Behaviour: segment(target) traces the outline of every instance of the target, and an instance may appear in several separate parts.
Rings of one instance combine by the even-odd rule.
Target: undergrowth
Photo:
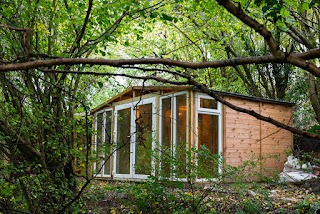
[[[208,182],[200,183],[195,182],[196,174],[188,176],[194,179],[180,180],[160,179],[156,177],[151,177],[146,181],[141,182],[117,181],[104,181],[94,182],[86,194],[84,194],[84,199],[87,203],[86,213],[195,213],[302,213],[313,213],[320,208],[320,196],[313,193],[310,189],[285,183],[279,183],[276,175],[269,172],[262,171],[263,165],[263,161],[258,161],[254,157],[237,167],[225,167],[224,173],[214,183],[208,178]],[[198,173],[201,168],[193,171]],[[315,183],[320,183],[318,179]]]

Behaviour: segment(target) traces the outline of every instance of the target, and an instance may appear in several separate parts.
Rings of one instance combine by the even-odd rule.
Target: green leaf
[[[162,19],[166,21],[173,21],[173,17],[168,15],[164,13],[162,13]]]
[[[315,125],[311,127],[308,131],[308,132],[313,133],[320,134],[320,125]]]
[[[103,87],[103,83],[101,82],[97,82],[97,83],[100,89],[101,88]]]
[[[156,18],[158,15],[158,13],[154,12],[150,14],[150,18]]]
[[[246,2],[244,9],[247,10],[251,2],[251,0],[250,0]]]
[[[280,11],[280,15],[284,18],[285,18],[289,17],[289,13],[285,7],[282,7]]]
[[[280,30],[284,31],[284,32],[288,30],[286,24],[282,21],[279,19],[278,21],[277,19],[276,26],[278,26]]]
[[[320,4],[320,2],[317,2],[317,0],[311,0],[309,4],[309,8],[310,8],[314,6],[315,6],[316,2],[318,4]]]

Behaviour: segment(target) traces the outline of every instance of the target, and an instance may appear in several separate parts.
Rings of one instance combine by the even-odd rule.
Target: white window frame
[[[95,132],[94,145],[94,149],[95,153],[97,150],[98,141],[97,143],[98,138],[98,134],[97,136],[98,128],[97,130],[98,126],[98,114],[100,114],[104,111],[99,111],[95,113]],[[95,175],[93,176],[100,177],[102,176],[102,173],[101,173],[103,169],[101,169],[100,173],[96,173],[98,172],[97,166],[97,162],[94,162],[93,168],[94,172],[97,172],[93,174]],[[103,136],[103,133],[102,134]]]
[[[113,159],[112,161],[113,155],[112,153],[113,149],[113,145],[109,145],[111,146],[110,151],[110,164],[109,162],[110,166],[110,169],[109,174],[105,174],[105,166],[106,162],[104,158],[104,162],[103,172],[102,176],[105,177],[111,177],[112,175],[112,170],[111,172],[112,166],[111,166],[113,163]],[[106,112],[111,112],[111,128],[110,126],[111,136],[112,134],[112,128],[113,116],[112,118],[113,114],[112,109],[107,109],[105,110],[104,111],[103,118],[104,122],[104,124],[103,122],[105,129],[106,127]],[[105,134],[105,130],[103,128],[103,142],[105,142],[106,138]],[[103,157],[106,158],[105,155],[105,153],[103,153]],[[111,142],[109,143],[112,143],[113,139],[111,137]]]
[[[132,178],[132,169],[131,165],[132,161],[132,145],[134,140],[132,135],[133,131],[133,109],[131,103],[127,104],[124,104],[116,106],[115,105],[114,116],[114,128],[113,139],[114,147],[113,145],[114,150],[113,151],[114,155],[113,168],[113,174],[115,178]],[[118,153],[117,148],[117,138],[118,112],[119,110],[128,109],[126,108],[130,108],[131,113],[130,124],[130,153],[129,170],[129,174],[120,174],[116,173],[117,165],[117,157]]]
[[[173,95],[171,94],[169,95],[162,96],[160,97],[159,110],[159,147],[161,149],[163,144],[162,139],[162,128],[164,115],[162,114],[163,106],[163,100],[166,99],[170,98],[171,104],[171,122],[170,120],[171,126],[171,136],[170,134],[171,144],[170,149],[172,152],[173,136],[173,99]],[[161,158],[162,153],[160,149],[159,155],[158,153],[159,165],[159,169],[160,179],[161,179],[165,178],[161,176],[162,163]],[[170,177],[165,179],[170,179],[172,178],[172,174],[170,169]]]
[[[148,104],[152,104],[152,140],[153,138],[152,145],[152,150],[154,150],[156,145],[155,141],[156,135],[156,101],[155,97],[152,98],[142,99],[138,101],[120,105],[115,106],[114,117],[114,130],[113,134],[114,144],[114,150],[113,173],[115,178],[147,179],[150,175],[139,174],[135,174],[135,165],[136,145],[136,126],[135,122],[136,118],[136,106]],[[130,174],[117,174],[116,172],[117,162],[116,164],[117,157],[117,153],[116,149],[117,143],[117,116],[119,110],[128,109],[126,108],[130,108],[131,112],[130,125],[130,162]],[[153,156],[151,159],[151,175],[155,175],[155,160]]]
[[[221,114],[221,107],[222,109],[221,103],[217,101],[217,109],[205,108],[201,107],[200,104],[200,99],[203,99],[216,100],[210,96],[206,94],[199,94],[199,92],[196,96],[196,100],[197,112],[199,111],[207,113],[209,112],[212,113]]]
[[[105,142],[105,132],[104,128],[106,127],[106,112],[110,110],[112,114],[112,109],[104,109],[95,113],[95,134],[94,143],[95,141],[94,148],[95,153],[97,151],[98,141],[97,143],[98,138],[97,133],[98,124],[98,120],[97,118],[98,114],[102,114],[102,123],[103,123],[101,128],[102,138],[102,142]],[[105,166],[105,161],[102,161],[102,167],[100,171],[99,172],[101,173],[95,173],[94,176],[99,177],[111,177],[111,171],[110,174],[105,174],[104,170]],[[93,166],[93,170],[95,171],[98,171],[97,166],[97,162],[94,162]],[[105,158],[105,153],[104,154],[103,152],[102,157]],[[110,160],[112,163],[112,157],[111,155]],[[112,124],[112,121],[111,122]]]
[[[221,103],[217,101],[217,109],[203,108],[200,107],[200,98],[215,100],[210,96],[205,94],[199,93],[197,93],[196,98],[196,136],[195,140],[196,144],[196,149],[199,150],[198,143],[198,117],[199,113],[202,114],[214,115],[218,116],[218,155],[222,156],[223,151],[222,148],[223,147],[222,143],[223,135],[222,137],[223,132],[222,121],[222,105]],[[222,163],[219,163],[218,169],[218,173],[221,174],[222,172]],[[196,181],[203,182],[203,181],[207,181],[207,179],[201,178],[196,178]],[[198,158],[196,158],[196,164],[198,167]],[[214,178],[212,178],[212,180],[217,180]]]
[[[137,102],[134,102],[133,111],[134,132],[133,135],[134,140],[134,144],[132,148],[133,150],[132,168],[133,172],[133,178],[142,179],[147,179],[150,175],[140,174],[136,174],[135,171],[135,166],[136,146],[136,127],[135,122],[137,118],[136,117],[136,106],[139,106],[147,104],[151,104],[152,106],[152,150],[154,150],[156,146],[155,137],[156,139],[156,100],[154,96],[153,98],[151,98],[143,99]],[[155,175],[155,159],[152,155],[151,160],[151,175]]]
[[[188,136],[189,128],[189,123],[188,125],[189,119],[189,111],[188,106],[189,100],[189,96],[188,92],[184,91],[183,92],[179,92],[162,96],[161,98],[160,96],[160,109],[159,113],[160,117],[159,128],[159,133],[161,136],[162,130],[163,121],[162,118],[163,118],[162,111],[162,105],[163,99],[170,98],[171,98],[171,146],[170,150],[171,150],[175,158],[176,156],[177,139],[176,141],[177,134],[177,123],[175,122],[177,118],[177,113],[176,109],[177,105],[176,97],[182,95],[186,95],[186,144],[186,148],[185,152],[187,152],[189,148],[188,144],[189,140],[189,134]],[[180,178],[176,177],[176,174],[170,171],[170,177],[165,179],[174,180],[186,181],[188,179],[184,178]],[[161,148],[162,146],[162,137],[159,137],[159,144]],[[159,170],[161,170],[162,166],[162,162],[160,161],[159,163]],[[178,166],[170,166],[173,167],[175,172]],[[159,154],[159,161],[160,159],[161,161],[161,151]],[[189,160],[186,160],[186,165],[188,161]],[[161,175],[160,178],[162,178]]]

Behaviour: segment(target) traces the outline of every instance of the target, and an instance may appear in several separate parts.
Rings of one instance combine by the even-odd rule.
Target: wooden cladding
[[[270,169],[280,172],[283,168],[283,164],[286,160],[286,153],[292,149],[293,141],[293,135],[288,131],[279,128],[269,123],[257,119],[249,115],[235,111],[225,106],[224,111],[224,125],[225,131],[224,142],[224,150],[225,164],[228,165],[237,166],[250,159],[262,160],[264,163],[261,170],[266,172]],[[253,110],[265,116],[267,116],[284,123],[292,125],[292,107],[285,105],[278,105],[267,103],[252,101],[230,97],[225,97],[226,100],[236,105]]]

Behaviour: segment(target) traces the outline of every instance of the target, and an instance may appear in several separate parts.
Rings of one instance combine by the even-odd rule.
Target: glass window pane
[[[116,167],[116,173],[119,174],[130,174],[130,149],[131,127],[131,108],[126,108],[128,109],[123,109],[118,111],[117,120],[117,139],[116,137],[117,142],[117,146]]]
[[[217,101],[213,99],[210,99],[200,98],[200,107],[203,108],[213,109],[217,109]]]
[[[147,105],[143,105],[137,106],[136,111],[136,135],[135,168],[135,173],[137,174],[141,174],[150,175],[151,173],[151,163],[152,141],[152,104],[145,104]]]
[[[161,123],[161,140],[162,144],[161,151],[161,176],[164,177],[170,177],[170,160],[168,159],[172,158],[171,145],[171,134],[172,124],[171,103],[171,98],[165,98],[167,99],[162,99],[162,105],[161,116],[162,114]]]
[[[211,154],[218,154],[218,133],[219,135],[218,118],[220,118],[216,115],[202,114],[198,114],[198,147],[199,151],[198,162],[198,178],[209,177],[216,177],[218,174],[218,161],[217,156]],[[204,145],[207,150],[203,149]]]
[[[186,138],[187,134],[186,129],[187,131],[187,109],[186,94],[182,95],[180,95],[176,97],[176,132],[177,130],[176,137],[176,154],[177,166],[176,177],[186,177],[186,154],[187,142]]]
[[[97,157],[96,166],[95,173],[96,173],[100,174],[101,172],[102,163],[103,159],[102,140],[103,140],[102,135],[103,118],[103,114],[102,113],[98,113],[96,118],[97,122],[96,131],[97,138],[96,143],[96,159]]]
[[[112,144],[112,131],[111,127],[112,123],[112,111],[107,111],[106,114],[106,125],[104,129],[105,133],[105,158],[106,162],[104,166],[104,174],[109,175],[110,175],[110,171],[111,157],[110,159]]]

